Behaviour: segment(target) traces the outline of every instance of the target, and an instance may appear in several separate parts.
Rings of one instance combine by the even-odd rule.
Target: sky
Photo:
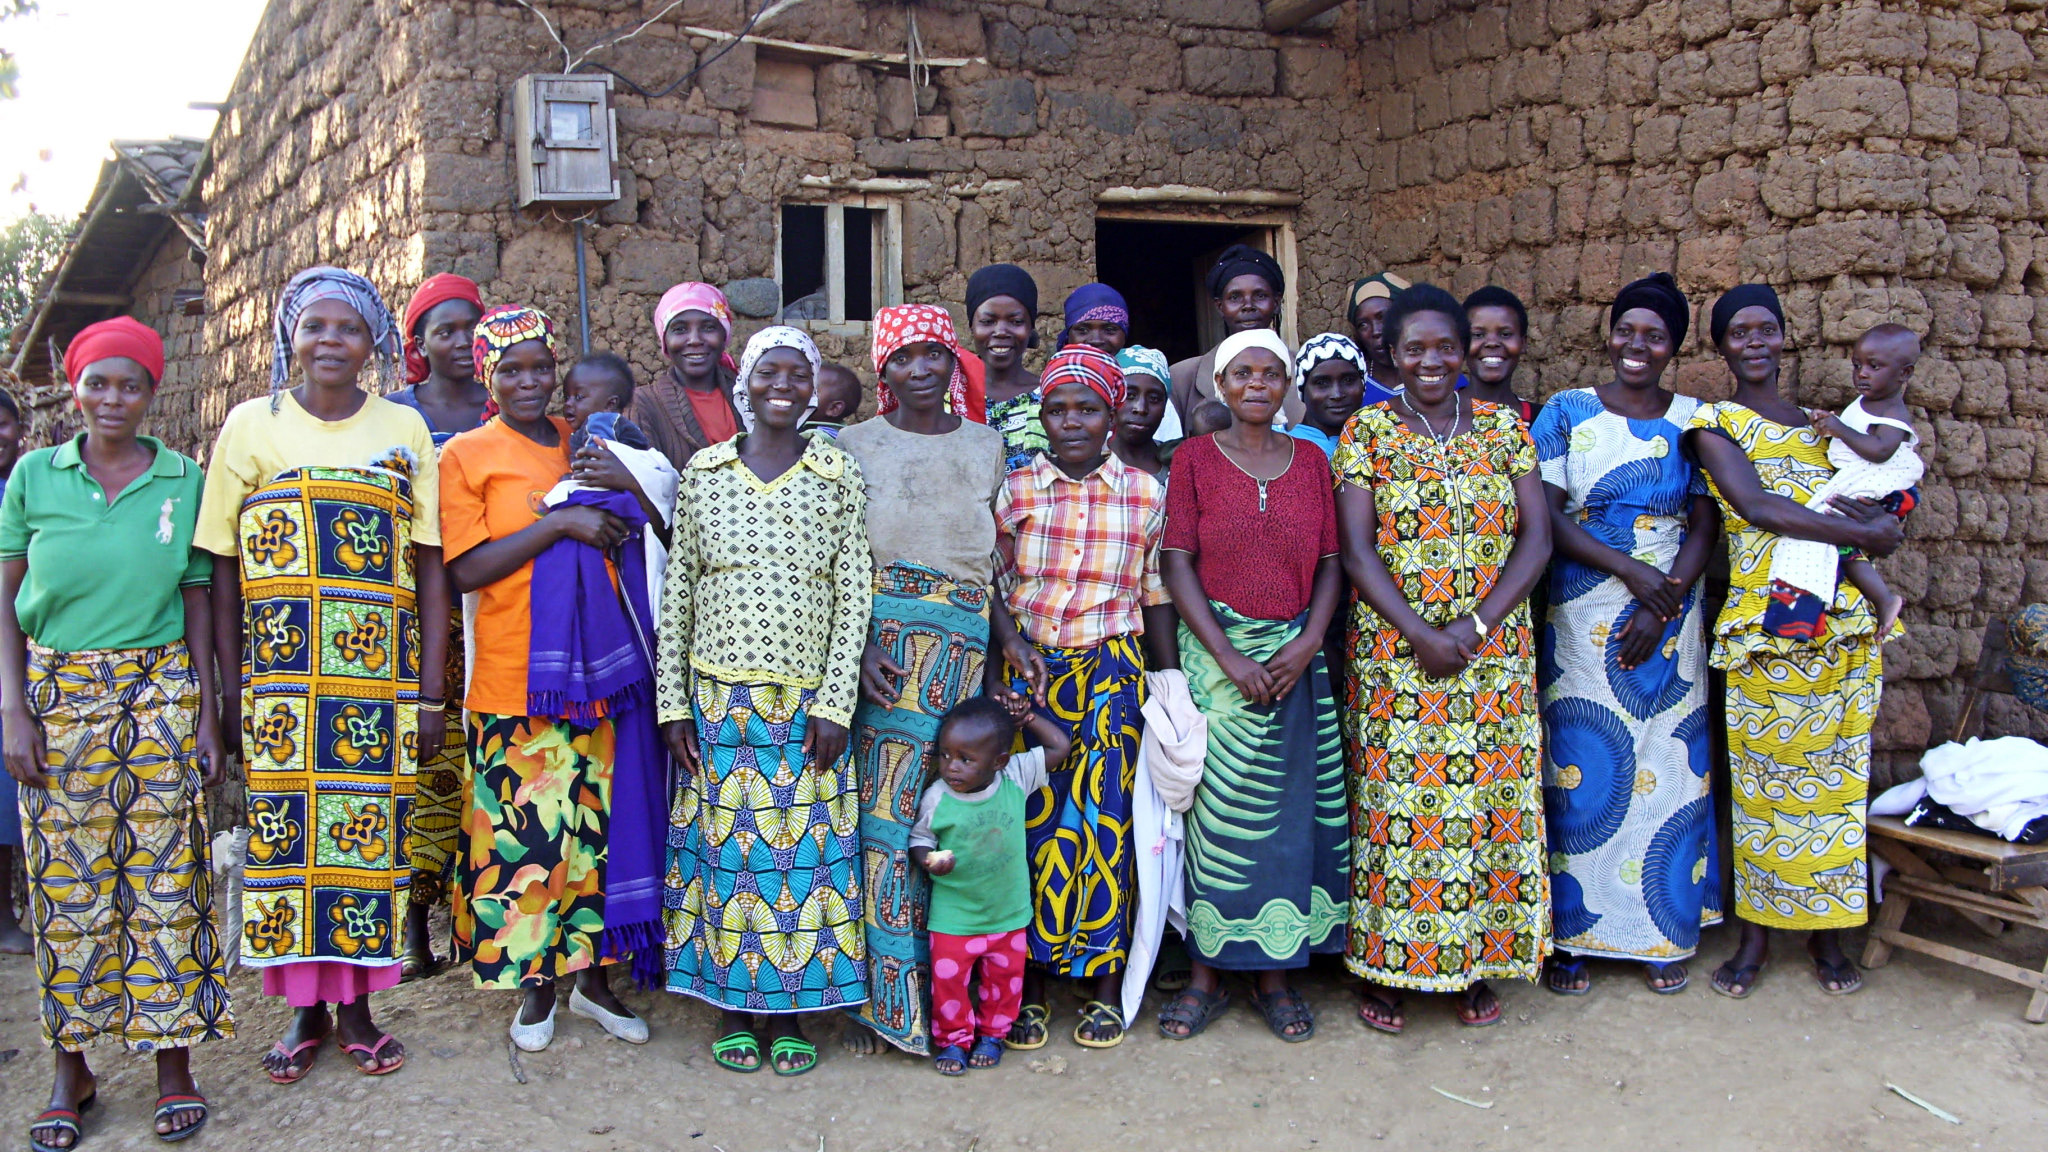
[[[20,70],[18,99],[0,102],[0,222],[34,209],[69,219],[84,209],[111,140],[211,135],[215,114],[186,107],[191,101],[223,101],[265,5],[264,0],[41,0],[37,13],[0,22],[0,42],[16,56]]]

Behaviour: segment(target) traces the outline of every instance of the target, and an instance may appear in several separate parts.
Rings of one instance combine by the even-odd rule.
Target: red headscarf
[[[153,385],[160,383],[167,363],[163,341],[154,329],[129,317],[122,316],[88,325],[72,339],[64,355],[64,363],[69,383],[74,385],[91,364],[113,357],[124,357],[136,361],[148,371]]]
[[[403,319],[406,383],[415,385],[427,379],[430,371],[417,331],[419,324],[435,306],[453,300],[467,300],[482,312],[483,308],[478,285],[470,279],[451,273],[442,273],[427,278],[418,288],[405,308]]]
[[[1121,406],[1128,393],[1123,372],[1115,359],[1091,346],[1072,344],[1061,349],[1049,359],[1043,372],[1037,394],[1042,399],[1054,389],[1065,384],[1081,384],[1097,392],[1113,411]]]
[[[885,307],[874,316],[872,361],[879,377],[889,357],[902,348],[913,343],[942,343],[954,356],[954,367],[948,387],[948,410],[974,423],[986,423],[985,385],[980,361],[961,349],[949,311],[933,305],[914,304]],[[899,402],[884,378],[877,385],[878,413],[885,413],[896,408]]]

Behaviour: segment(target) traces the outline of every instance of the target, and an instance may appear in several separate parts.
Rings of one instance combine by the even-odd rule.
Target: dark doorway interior
[[[1221,331],[1202,281],[1217,255],[1230,244],[1245,243],[1268,249],[1271,229],[1261,226],[1146,220],[1098,219],[1096,224],[1097,278],[1124,294],[1132,313],[1132,342],[1161,350],[1171,362],[1196,356],[1221,339]]]

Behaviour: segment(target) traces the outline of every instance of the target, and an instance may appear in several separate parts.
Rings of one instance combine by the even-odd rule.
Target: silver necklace
[[[1425,428],[1441,450],[1446,442],[1457,435],[1459,423],[1462,417],[1462,406],[1454,398],[1454,415],[1447,434],[1441,437],[1436,434],[1432,423],[1413,404],[1404,391],[1402,398],[1403,405],[1414,416],[1423,423]]]

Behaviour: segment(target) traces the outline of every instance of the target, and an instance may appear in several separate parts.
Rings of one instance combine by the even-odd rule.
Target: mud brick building
[[[2048,594],[2048,305],[2048,25],[2041,0],[1355,0],[1333,6],[1287,0],[784,0],[534,0],[539,12],[500,0],[275,0],[260,25],[187,206],[205,204],[204,349],[168,381],[164,431],[182,447],[200,449],[229,404],[265,388],[270,301],[291,271],[320,260],[363,269],[399,304],[422,275],[452,269],[482,281],[487,299],[543,305],[577,338],[577,216],[582,216],[591,343],[656,369],[650,310],[661,289],[683,277],[728,284],[750,330],[786,307],[817,331],[828,355],[860,364],[872,308],[902,299],[960,306],[966,273],[988,260],[1015,260],[1037,273],[1050,311],[1073,284],[1101,277],[1132,298],[1141,340],[1186,355],[1206,338],[1195,280],[1209,253],[1242,238],[1273,249],[1291,274],[1285,325],[1295,339],[1339,324],[1346,284],[1381,266],[1464,290],[1496,281],[1530,301],[1534,331],[1524,384],[1543,394],[1600,380],[1602,311],[1621,282],[1649,270],[1671,270],[1699,305],[1741,280],[1769,280],[1788,303],[1799,402],[1835,409],[1848,400],[1847,344],[1870,324],[1895,319],[1924,334],[1929,348],[1911,393],[1932,468],[1907,548],[1884,567],[1912,605],[1909,638],[1889,649],[1878,782],[1911,768],[1930,736],[1947,730],[1987,618]],[[515,208],[513,90],[522,75],[561,72],[573,56],[581,74],[614,76],[620,198],[596,208]],[[1715,398],[1727,387],[1720,364],[1696,343],[1675,370],[1680,390]],[[2025,732],[2030,721],[2009,703],[1993,708],[1992,729]],[[182,322],[133,295],[136,310],[168,332]],[[730,35],[765,5],[773,13],[737,44]],[[658,16],[631,40],[588,47]]]

